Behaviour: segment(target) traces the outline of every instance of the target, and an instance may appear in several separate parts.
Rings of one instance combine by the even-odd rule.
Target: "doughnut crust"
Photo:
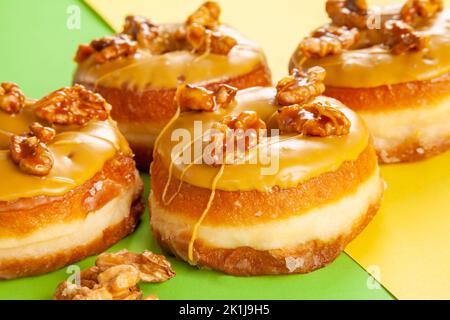
[[[275,187],[270,192],[250,191],[230,191],[216,190],[216,196],[209,212],[200,228],[209,228],[210,232],[199,232],[199,236],[194,243],[194,257],[196,265],[219,270],[229,274],[241,276],[273,274],[306,273],[322,267],[333,261],[348,243],[361,232],[376,212],[382,197],[383,184],[378,172],[374,149],[369,145],[356,160],[344,162],[337,170],[324,173],[301,183],[294,188],[282,189]],[[184,260],[188,260],[187,253],[192,227],[199,217],[210,195],[210,190],[183,183],[178,196],[168,205],[162,201],[161,194],[169,174],[157,157],[152,165],[152,195],[150,199],[151,221],[154,235],[163,248]],[[297,218],[307,217],[314,209],[327,207],[339,211],[339,206],[332,207],[350,195],[358,194],[358,189],[369,181],[373,186],[372,191],[359,212],[352,218],[345,222],[346,227],[332,233],[329,237],[320,235],[320,227],[317,234],[312,233],[309,239],[298,237],[298,241],[291,239],[284,241],[277,239],[263,243],[257,240],[265,237],[273,238],[275,234],[269,232],[278,224],[286,226]],[[247,245],[235,245],[241,241],[225,239],[221,242],[227,245],[222,247],[213,243],[221,240],[201,237],[205,235],[233,238],[239,238],[238,234],[254,232],[259,234],[259,238],[246,238]],[[169,195],[176,191],[179,181],[175,178],[168,187]],[[263,234],[265,229],[271,234]]]
[[[7,279],[40,274],[52,271],[74,262],[103,251],[130,233],[134,231],[144,207],[142,200],[143,184],[136,170],[134,161],[128,156],[118,154],[104,164],[103,168],[92,178],[63,195],[59,196],[40,196],[0,202],[0,278]]]

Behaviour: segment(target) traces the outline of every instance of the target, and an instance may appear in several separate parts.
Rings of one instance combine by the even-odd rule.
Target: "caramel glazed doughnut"
[[[299,72],[280,81],[277,88],[265,87],[248,88],[237,92],[229,91],[226,101],[211,110],[208,105],[215,98],[198,86],[182,86],[178,91],[177,107],[205,110],[182,113],[168,124],[156,142],[151,172],[152,192],[149,199],[153,232],[161,247],[191,264],[214,269],[238,276],[273,274],[305,273],[323,267],[335,259],[352,239],[358,235],[374,216],[379,206],[384,189],[371,139],[365,124],[356,114],[337,100],[319,95],[325,89],[323,84],[324,70],[318,66],[305,73]],[[223,143],[211,150],[209,142],[230,142],[227,146],[239,145],[234,129],[255,129],[257,133],[252,135],[234,153],[222,150]],[[204,151],[203,156],[210,154],[210,163],[191,156],[200,141]],[[225,158],[222,162],[215,160]]]
[[[156,25],[143,17],[127,16],[124,28],[121,34],[92,41],[89,46],[84,45],[80,46],[75,59],[79,63],[73,81],[99,92],[113,107],[112,116],[118,123],[120,129],[127,139],[135,154],[135,158],[139,168],[148,172],[154,142],[160,131],[175,113],[173,101],[177,86],[183,83],[201,84],[209,89],[215,89],[221,83],[228,84],[240,89],[255,86],[263,86],[272,85],[270,72],[263,52],[256,44],[246,39],[235,30],[219,23],[220,9],[215,2],[206,2],[183,23]]]
[[[364,119],[374,137],[374,144],[381,162],[386,163],[402,162],[418,160],[450,149],[450,128],[448,121],[450,114],[450,10],[443,11],[443,4],[441,0],[409,0],[403,6],[397,5],[382,7],[367,7],[366,1],[335,1],[327,1],[327,12],[333,22],[316,30],[301,42],[291,59],[290,70],[318,65],[326,69],[327,74],[325,94],[341,101],[361,115]]]
[[[109,116],[110,107],[102,97],[87,90],[79,85],[58,90],[39,101],[27,100],[17,85],[3,82],[0,86],[0,280],[46,273],[103,251],[133,231],[143,210],[142,192],[143,186],[127,143]]]

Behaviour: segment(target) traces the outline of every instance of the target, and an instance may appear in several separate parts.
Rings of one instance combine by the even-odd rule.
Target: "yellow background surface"
[[[399,299],[427,298],[450,299],[450,152],[420,163],[383,166],[382,173],[388,186],[382,208],[369,226],[346,250],[353,258],[376,277],[389,290]],[[265,50],[275,81],[286,75],[289,58],[299,41],[313,29],[327,21],[323,0],[224,0],[220,2],[222,9],[222,21],[235,27],[247,36],[260,44]],[[121,29],[124,16],[132,13],[146,16],[156,23],[183,21],[203,1],[169,0],[87,0],[89,4],[109,23],[117,30]],[[388,4],[394,1],[369,1],[374,4]],[[450,0],[445,0],[448,9],[450,7]]]

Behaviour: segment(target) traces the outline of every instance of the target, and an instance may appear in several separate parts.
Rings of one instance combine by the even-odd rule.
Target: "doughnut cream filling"
[[[306,68],[317,65],[326,69],[327,73],[325,84],[330,87],[357,88],[370,88],[387,85],[432,79],[450,72],[450,10],[444,10],[426,24],[416,28],[419,34],[428,35],[430,39],[428,48],[419,52],[409,52],[405,54],[395,55],[391,54],[390,50],[380,45],[371,46],[366,48],[345,51],[341,54],[322,58],[309,58],[302,65]],[[299,66],[304,58],[299,49],[291,59],[291,67]],[[388,11],[399,12],[401,6],[395,7],[381,8],[381,12]]]
[[[446,97],[435,104],[426,106],[387,110],[372,112],[362,110],[358,112],[366,122],[370,130],[374,136],[374,144],[376,149],[381,150],[393,150],[400,146],[413,136],[419,145],[424,147],[431,148],[436,145],[440,145],[444,141],[450,139],[450,126],[448,122],[450,111],[450,97]],[[420,153],[424,151],[419,148],[416,152]]]
[[[240,76],[252,72],[259,64],[266,64],[266,60],[263,52],[256,44],[246,39],[231,27],[221,25],[218,30],[225,35],[233,37],[239,43],[225,56],[211,53],[200,55],[185,50],[175,51],[157,55],[153,54],[147,50],[140,49],[131,57],[114,60],[100,65],[96,63],[93,57],[88,58],[85,62],[80,63],[74,77],[74,82],[92,85],[94,88],[100,86],[141,91],[150,87],[154,89],[173,89],[182,83],[206,84],[206,83]],[[181,24],[168,24],[163,26],[169,30],[176,30]]]
[[[193,138],[196,130],[195,122],[200,121],[205,131],[216,121],[220,121],[226,115],[236,115],[245,110],[255,111],[262,120],[266,122],[268,128],[275,128],[279,107],[275,100],[276,88],[252,88],[238,91],[235,106],[204,113],[185,112],[173,118],[159,137],[154,151],[169,172],[168,180],[175,177],[184,183],[211,190],[211,196],[203,213],[198,221],[184,221],[169,211],[152,196],[150,200],[152,208],[152,225],[165,238],[170,238],[180,233],[192,234],[188,252],[189,260],[193,263],[193,243],[198,239],[215,246],[223,248],[233,248],[246,245],[263,250],[278,248],[282,245],[295,245],[318,237],[325,240],[335,236],[340,232],[346,232],[359,218],[367,213],[369,206],[378,202],[383,189],[377,166],[370,177],[356,191],[320,208],[286,220],[247,227],[218,227],[201,224],[214,200],[215,189],[232,192],[255,190],[267,193],[275,187],[292,188],[307,180],[327,172],[335,171],[346,161],[355,161],[370,142],[368,130],[360,118],[352,111],[334,99],[321,96],[314,98],[341,110],[351,122],[349,134],[342,136],[314,137],[292,134],[268,136],[268,142],[271,146],[271,151],[278,155],[276,159],[277,169],[269,174],[262,174],[262,169],[268,166],[258,161],[257,154],[262,144],[248,151],[246,155],[247,160],[256,159],[256,162],[216,166],[211,166],[204,163],[188,164],[182,161],[175,161],[173,150],[178,142],[172,135],[175,129],[187,130]],[[162,203],[166,204],[165,191],[162,195]],[[178,194],[166,196],[171,199]]]
[[[33,122],[38,121],[31,107],[26,107],[20,114],[12,115],[0,111],[0,164],[1,180],[6,182],[0,184],[0,201],[9,201],[37,196],[59,196],[64,194],[87,181],[100,171],[106,161],[114,157],[119,151],[127,155],[131,155],[128,144],[118,130],[112,120],[101,121],[93,120],[82,127],[76,126],[55,126],[56,136],[48,145],[54,159],[53,168],[47,176],[41,177],[24,173],[11,161],[9,153],[9,142],[12,135],[27,133],[29,125]]]

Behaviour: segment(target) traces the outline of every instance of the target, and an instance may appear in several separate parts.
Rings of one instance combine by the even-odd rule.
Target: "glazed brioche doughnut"
[[[104,99],[80,86],[61,89],[36,102],[27,100],[16,85],[9,83],[2,83],[0,93],[0,265],[0,279],[6,279],[46,273],[105,250],[133,231],[143,210],[142,194],[143,185],[136,169],[131,150],[115,124],[109,117],[109,108]]]
[[[214,269],[238,276],[273,274],[306,273],[322,267],[333,261],[351,240],[358,235],[376,213],[384,189],[371,139],[366,126],[356,114],[335,99],[321,96],[323,71],[316,69],[281,80],[277,89],[257,87],[238,91],[233,101],[212,111],[194,111],[182,113],[173,119],[160,135],[155,148],[151,172],[152,191],[149,200],[153,233],[163,248],[193,265]],[[224,162],[188,162],[194,149],[196,141],[202,141],[204,154],[209,154],[207,141],[217,141],[205,138],[212,127],[226,131],[231,128],[271,129],[271,134],[259,137],[253,145],[245,139],[244,162],[229,162],[234,157],[225,152]],[[183,87],[179,89],[179,105],[199,110],[193,95]],[[259,157],[268,145],[271,162]],[[202,136],[198,137],[198,123],[202,125]],[[200,88],[188,87],[193,90]]]
[[[173,100],[177,86],[182,83],[201,84],[210,89],[215,89],[218,84],[226,83],[238,88],[271,85],[271,77],[264,54],[258,46],[241,35],[234,29],[219,22],[220,9],[216,3],[208,2],[203,5],[183,23],[155,25],[144,18],[131,16],[127,18],[124,29],[121,35],[93,41],[90,46],[81,46],[77,54],[78,67],[74,77],[74,81],[98,92],[113,106],[112,116],[118,123],[120,129],[127,139],[135,154],[138,167],[148,171],[154,141],[163,127],[174,114]],[[115,52],[112,59],[106,46]],[[95,53],[94,47],[99,51]]]
[[[331,10],[332,1],[328,1],[328,11],[333,23],[315,31],[301,43],[291,58],[290,69],[319,65],[327,70],[326,95],[336,98],[360,114],[366,122],[374,138],[374,144],[381,162],[386,163],[413,161],[428,157],[449,149],[450,145],[450,127],[448,121],[450,114],[450,11],[442,9],[442,0],[429,0],[425,1],[409,1],[403,6],[396,5],[378,8],[358,9],[354,7],[349,11],[367,23],[357,27],[352,19],[342,20],[342,11]],[[379,14],[381,18],[377,25],[372,26],[374,14]],[[349,6],[349,1],[336,1],[343,7]]]

